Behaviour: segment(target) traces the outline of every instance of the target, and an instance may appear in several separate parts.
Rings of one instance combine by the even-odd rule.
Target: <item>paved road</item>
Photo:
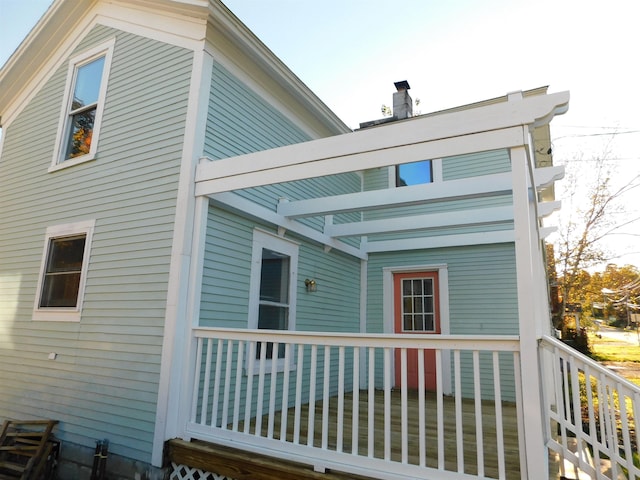
[[[636,330],[632,330],[624,331],[619,329],[601,325],[597,333],[604,337],[619,341],[628,343],[634,345],[640,345],[640,342],[638,333]]]

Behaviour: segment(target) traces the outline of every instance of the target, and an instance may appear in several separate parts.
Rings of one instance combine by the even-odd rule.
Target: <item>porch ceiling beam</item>
[[[407,239],[370,242],[363,245],[364,250],[368,253],[411,250],[427,249],[448,247],[489,244],[515,242],[515,234],[513,229],[499,231],[437,236]]]
[[[510,173],[502,173],[435,183],[380,190],[376,190],[305,200],[282,202],[278,205],[278,213],[291,218],[363,211],[392,207],[400,207],[444,201],[510,194],[512,177]]]
[[[329,247],[351,255],[361,259],[366,259],[368,255],[359,249],[338,240],[332,238],[321,232],[300,223],[294,220],[288,219],[270,210],[240,196],[234,193],[229,192],[225,192],[210,196],[210,200],[227,208],[255,218],[260,219],[277,226],[280,229],[291,231]]]
[[[396,144],[374,150],[369,142],[363,142],[360,136],[370,131],[362,131],[219,160],[201,162],[196,169],[196,195],[203,195],[304,179],[338,174],[450,156],[520,146],[527,142],[522,126],[470,134],[461,137],[453,137],[422,141],[408,144]],[[391,137],[390,132],[380,129],[375,129],[380,137]],[[405,122],[414,129],[412,122]],[[338,149],[333,143],[341,143]],[[423,132],[423,137],[428,135]]]
[[[513,220],[514,213],[512,206],[500,206],[502,207],[481,208],[459,211],[409,216],[340,224],[326,224],[324,232],[327,236],[338,237],[361,235],[367,235],[383,233],[394,233],[448,227],[454,227],[488,225],[508,222]]]
[[[548,123],[554,115],[563,113],[568,109],[569,92],[561,92],[550,95],[514,98],[509,101],[461,111],[423,116],[379,127],[225,159],[201,163],[196,170],[196,196],[327,175],[351,172],[409,162],[529,144],[528,126],[538,126]]]

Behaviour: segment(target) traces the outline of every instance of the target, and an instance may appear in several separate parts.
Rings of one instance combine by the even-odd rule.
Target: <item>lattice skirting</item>
[[[170,477],[170,480],[234,480],[232,478],[206,471],[180,464],[172,463],[172,469]]]

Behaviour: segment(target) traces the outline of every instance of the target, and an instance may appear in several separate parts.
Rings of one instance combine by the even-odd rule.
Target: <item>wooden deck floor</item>
[[[473,399],[463,399],[457,408],[453,397],[444,397],[441,413],[438,408],[435,394],[427,393],[425,397],[425,432],[424,467],[464,473],[468,475],[478,475],[479,470],[484,470],[484,477],[499,478],[498,454],[497,444],[499,436],[503,437],[504,451],[505,475],[507,479],[520,479],[520,459],[515,405],[511,403],[502,403],[500,410],[503,426],[500,435],[496,431],[496,412],[494,402],[484,400],[481,405],[481,438],[477,435],[476,409]],[[403,462],[402,437],[401,392],[392,391],[390,404],[391,418],[388,434],[389,442],[385,446],[384,397],[383,392],[376,392],[373,403],[374,418],[373,427],[373,455],[368,451],[369,439],[369,400],[366,390],[359,393],[358,414],[358,441],[357,454],[364,457],[371,456],[378,459],[385,459],[385,450],[389,462]],[[328,413],[328,432],[323,436],[322,430],[324,405],[319,401],[315,403],[313,431],[313,447],[352,454],[352,397],[349,393],[345,398],[342,423],[338,423],[338,403],[335,397],[331,398]],[[407,423],[406,464],[420,465],[420,456],[418,397],[417,392],[407,392]],[[295,410],[291,407],[287,413],[287,442],[309,445],[309,405],[304,405],[300,412],[300,432],[297,441],[293,430]],[[272,439],[280,439],[281,416],[278,412],[273,418]],[[461,411],[463,439],[460,446],[457,440],[456,411],[458,407]],[[269,419],[264,415],[261,420],[261,436],[268,437]],[[440,441],[444,446],[442,453],[444,466],[439,464],[438,445]],[[252,419],[249,432],[255,436],[256,419]],[[438,421],[440,415],[442,419],[442,428],[439,432]],[[244,431],[242,421],[237,430]],[[478,458],[478,451],[482,451],[480,462]],[[458,462],[459,456],[464,462]]]

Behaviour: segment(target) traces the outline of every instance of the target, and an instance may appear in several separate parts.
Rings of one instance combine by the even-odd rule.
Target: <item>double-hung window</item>
[[[91,160],[95,157],[106,92],[107,82],[109,72],[114,41],[110,41],[74,58],[70,61],[61,118],[58,130],[58,142],[53,162],[50,171]]]
[[[76,321],[80,319],[91,241],[95,221],[90,221],[50,227],[46,230],[44,251],[38,285],[33,318],[37,320],[49,320]]]
[[[296,288],[298,253],[298,245],[282,238],[257,230],[254,233],[250,289],[250,299],[249,328],[277,330],[295,330]],[[278,359],[282,361],[284,354],[284,345],[279,345],[275,350],[273,342],[265,342],[257,345],[255,357],[258,359],[262,357],[262,348],[266,348],[265,358],[271,361]]]

